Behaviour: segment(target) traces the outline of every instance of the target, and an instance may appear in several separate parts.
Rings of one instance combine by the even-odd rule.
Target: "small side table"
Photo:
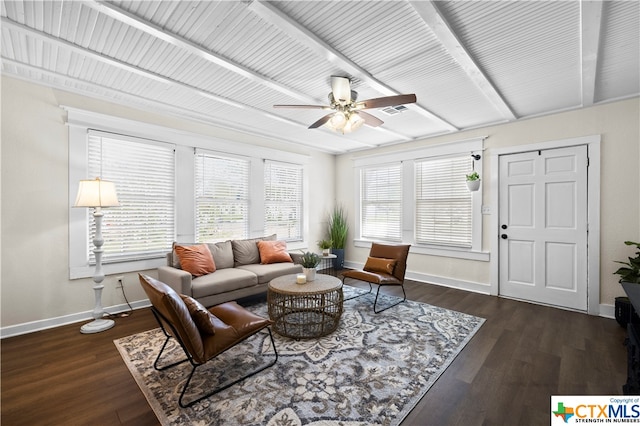
[[[269,284],[267,298],[269,318],[274,321],[273,330],[280,335],[297,339],[322,337],[332,332],[338,327],[343,309],[343,303],[344,299],[341,281],[337,278],[326,274],[317,274],[315,280],[304,284],[296,284],[296,274],[274,278]]]
[[[321,271],[327,271],[328,269],[328,274],[334,276],[336,276],[336,269],[335,271],[333,259],[335,259],[338,257],[334,254],[329,254],[327,255],[322,255],[320,256],[321,260]]]

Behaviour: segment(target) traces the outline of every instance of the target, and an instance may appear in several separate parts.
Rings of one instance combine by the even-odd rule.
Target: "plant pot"
[[[633,313],[635,312],[628,297],[615,297],[615,318],[620,326],[626,329],[628,324],[630,321]]]
[[[473,181],[466,181],[467,186],[469,190],[469,191],[474,192],[479,190],[481,182],[481,180],[475,180]]]
[[[337,249],[333,248],[333,254],[337,256],[333,260],[334,270],[339,271],[344,268],[344,249]]]
[[[330,248],[327,249],[323,249],[322,251],[322,255],[326,257],[327,256],[332,253]]]
[[[306,276],[306,281],[309,282],[314,281],[316,276],[316,269],[314,268],[303,268],[303,272]]]

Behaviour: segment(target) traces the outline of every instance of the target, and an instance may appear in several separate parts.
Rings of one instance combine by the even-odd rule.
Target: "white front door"
[[[586,146],[570,147],[499,156],[499,263],[499,293],[504,296],[585,311],[587,307],[587,175],[588,159]]]

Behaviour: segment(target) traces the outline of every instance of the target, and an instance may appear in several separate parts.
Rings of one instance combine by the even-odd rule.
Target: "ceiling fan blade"
[[[273,105],[274,108],[286,108],[305,109],[332,109],[328,106],[316,105]]]
[[[359,111],[358,113],[362,119],[364,119],[366,125],[367,125],[371,127],[377,127],[383,124],[384,122],[376,117],[370,114],[363,111]]]
[[[380,108],[382,107],[400,105],[410,103],[415,103],[417,99],[415,94],[407,94],[403,95],[399,95],[377,98],[361,101],[356,104],[356,109],[363,109]]]
[[[317,128],[323,125],[330,120],[334,113],[332,113],[324,116],[312,124],[308,127],[310,129]]]
[[[341,105],[345,105],[351,102],[351,92],[350,81],[347,77],[331,76],[331,84],[333,96],[335,101]]]

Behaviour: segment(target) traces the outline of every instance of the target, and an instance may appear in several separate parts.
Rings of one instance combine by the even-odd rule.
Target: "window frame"
[[[103,265],[157,258],[159,252],[161,257],[165,254],[161,251],[147,251],[137,255],[115,255],[111,258],[107,252],[110,236],[107,228],[111,218],[125,211],[128,195],[133,194],[123,188],[135,182],[135,176],[138,176],[138,185],[141,177],[147,176],[147,172],[143,170],[134,175],[130,175],[130,180],[128,183],[125,178],[116,179],[110,174],[118,170],[117,166],[109,168],[109,166],[103,171],[104,164],[108,164],[109,159],[104,157],[103,149],[109,150],[109,142],[99,141],[100,154],[92,159],[90,146],[92,137],[113,140],[117,143],[125,142],[126,144],[133,143],[141,147],[150,148],[145,153],[148,158],[154,152],[161,152],[168,164],[165,168],[167,173],[166,177],[170,174],[171,178],[163,182],[171,185],[161,187],[167,191],[163,193],[165,202],[171,204],[172,216],[173,223],[168,223],[164,228],[165,236],[171,235],[170,240],[175,237],[175,172],[176,168],[175,161],[175,145],[168,143],[89,129],[87,133],[88,161],[90,169],[92,160],[100,170],[89,171],[88,179],[98,176],[103,179],[113,181],[116,185],[121,206],[116,208],[103,208],[104,215],[102,231],[104,235],[105,243],[103,247],[104,253],[102,259]],[[140,155],[137,160],[142,164],[157,170],[161,170],[157,162],[150,164],[145,164],[146,160]],[[90,238],[88,246],[90,265],[95,265],[95,260],[92,255],[93,244]],[[136,194],[134,199],[138,203],[147,204],[150,200]],[[125,168],[129,174],[131,169],[139,167],[133,162],[127,162]],[[120,241],[125,245],[129,244],[120,234],[115,241]],[[141,214],[142,206],[138,205],[137,215]],[[90,217],[93,213],[93,209],[87,208]],[[119,156],[121,152],[118,148],[115,152]],[[94,221],[90,219],[90,226]],[[161,228],[152,228],[156,231]]]
[[[382,238],[376,239],[376,241],[392,243],[402,243],[402,230],[403,200],[402,187],[403,181],[402,177],[403,171],[403,167],[402,162],[397,162],[390,164],[365,166],[360,168],[360,172],[358,178],[360,182],[358,218],[360,232],[357,234],[366,239],[371,239],[363,236],[364,230],[363,221],[365,194],[365,177],[366,173],[372,171],[389,170],[392,168],[399,168],[398,176],[399,180],[398,183],[400,187],[399,193],[399,199],[395,204],[399,204],[400,211],[397,226],[398,224],[398,238]],[[369,205],[378,204],[373,202],[368,202]]]
[[[361,237],[361,192],[360,173],[363,168],[397,162],[402,162],[402,244],[411,244],[411,253],[484,261],[489,261],[490,256],[488,251],[482,251],[482,226],[483,222],[482,203],[482,187],[477,191],[472,193],[472,243],[471,248],[466,248],[429,244],[417,244],[415,238],[416,221],[415,166],[415,161],[445,156],[451,156],[463,154],[477,154],[483,156],[483,145],[484,137],[433,145],[410,150],[365,156],[354,159],[354,188],[356,208],[355,233],[354,246],[359,247],[370,247],[372,242],[378,241]],[[483,179],[482,160],[475,161],[474,168]]]
[[[250,221],[249,238],[264,236],[263,184],[265,160],[282,161],[301,165],[303,169],[303,196],[304,212],[303,241],[287,244],[290,250],[302,249],[308,247],[309,232],[308,227],[308,198],[309,187],[307,170],[309,166],[310,156],[247,143],[237,142],[162,126],[61,105],[65,113],[68,132],[69,171],[68,177],[69,275],[70,279],[89,278],[93,276],[96,266],[89,264],[87,247],[88,235],[88,220],[92,220],[89,208],[73,208],[80,180],[87,179],[88,168],[87,133],[89,129],[158,141],[175,145],[175,187],[182,190],[175,192],[175,242],[195,242],[195,185],[194,156],[197,149],[217,152],[227,156],[244,156],[251,159],[250,184]],[[150,259],[103,264],[103,273],[108,275],[149,270],[166,265],[166,255]],[[109,215],[109,209],[104,209],[105,215]]]
[[[247,238],[251,228],[251,221],[252,187],[252,168],[251,159],[246,157],[231,155],[224,153],[200,149],[196,149],[194,153],[193,165],[194,169],[194,241],[200,243],[217,242],[229,239],[236,239]],[[246,235],[240,236],[234,236],[230,238],[225,237],[219,238],[212,238],[205,241],[200,241],[198,233],[197,214],[197,206],[198,196],[197,191],[198,187],[197,168],[197,156],[202,156],[222,160],[238,161],[245,162],[247,166],[246,195],[247,220],[246,227]]]
[[[306,207],[304,186],[305,178],[305,171],[303,165],[271,160],[264,160],[264,172],[263,176],[266,184],[267,180],[267,171],[268,167],[278,167],[292,169],[299,171],[300,175],[299,199],[298,204],[300,213],[299,222],[299,229],[300,235],[293,238],[280,238],[289,244],[304,241],[304,235],[305,225],[306,221],[304,212]],[[268,202],[267,197],[266,185],[265,184],[263,194],[263,200],[265,205],[263,211],[265,212],[264,221],[264,234],[269,235],[275,233],[274,230],[267,229],[267,222],[266,215]]]
[[[414,232],[415,244],[423,246],[444,247],[467,250],[472,248],[473,240],[473,193],[466,188],[466,182],[461,179],[461,177],[471,173],[472,165],[472,158],[467,154],[460,153],[452,155],[433,157],[414,159],[414,196],[415,200],[414,209],[415,216],[414,221],[415,225]],[[470,215],[468,225],[471,231],[467,234],[461,234],[470,241],[468,245],[456,244],[450,239],[441,243],[437,242],[423,242],[419,237],[421,213],[423,204],[437,204],[450,210],[452,206],[456,205],[459,200],[464,200],[464,206],[470,208]],[[437,195],[428,189],[424,192],[430,193],[431,197],[420,197],[419,191],[426,180],[419,181],[418,176],[420,175],[421,165],[425,164],[427,166],[423,170],[428,173],[429,168],[428,164],[446,164],[446,167],[453,167],[457,161],[459,167],[455,174],[459,180],[457,183],[457,191],[451,192],[452,185],[447,185],[447,179],[439,180],[448,191]],[[447,195],[448,202],[443,205],[438,201],[442,199],[442,194]],[[447,174],[447,170],[443,170],[441,175],[436,174],[436,178],[441,179]],[[436,223],[436,218],[427,214],[427,218],[433,218]],[[456,198],[459,194],[464,194],[464,197]],[[460,166],[464,166],[465,170],[460,170]],[[428,182],[426,187],[429,188]],[[448,222],[450,225],[453,221]],[[434,224],[435,227],[439,226]]]

